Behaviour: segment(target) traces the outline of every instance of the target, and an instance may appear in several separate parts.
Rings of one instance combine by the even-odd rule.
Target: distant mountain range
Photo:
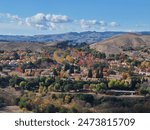
[[[27,36],[15,35],[0,35],[0,41],[3,42],[49,42],[66,41],[70,41],[70,44],[84,43],[84,42],[88,44],[94,43],[97,42],[104,40],[113,36],[128,33],[126,32],[98,32],[92,31],[89,31],[85,32],[80,32],[82,33],[73,32],[61,34],[42,35]],[[138,31],[138,34],[150,35],[150,32],[141,32],[139,33]]]
[[[50,42],[65,41],[69,41],[72,43],[70,44],[83,43],[85,42],[89,44],[104,40],[105,39],[113,36],[118,34],[122,34],[122,32],[93,32],[89,31],[87,32],[80,32],[82,33],[73,32],[61,34],[44,35],[25,36],[18,36],[4,35],[0,35],[0,41],[4,41],[5,43],[5,41],[10,42],[14,41],[15,42]]]
[[[62,34],[50,35],[46,35],[26,36],[16,36],[0,35],[0,50],[14,50],[18,49],[21,50],[30,49],[34,51],[41,51],[45,48],[48,48],[52,46],[62,47],[66,47],[68,45],[86,45],[81,43],[87,43],[91,46],[89,47],[98,51],[103,52],[107,54],[116,54],[126,52],[128,52],[132,50],[138,50],[138,48],[141,48],[146,49],[150,48],[150,32],[131,33],[123,32],[84,32],[80,33],[72,32],[70,33]]]

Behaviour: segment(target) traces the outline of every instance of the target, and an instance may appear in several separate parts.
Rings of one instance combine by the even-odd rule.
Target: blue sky
[[[73,32],[78,31],[76,32],[87,31],[150,31],[150,0],[23,0],[25,1],[17,0],[0,0],[0,34],[26,35],[47,34],[58,33]]]

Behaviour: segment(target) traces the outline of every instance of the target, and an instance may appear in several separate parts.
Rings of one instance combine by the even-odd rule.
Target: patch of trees
[[[117,98],[113,97],[115,98],[109,97],[103,97],[96,100],[95,98],[94,107],[95,111],[101,113],[99,112],[112,113],[149,113],[150,111],[150,104],[149,97],[141,99],[134,98],[130,98],[130,100],[127,98]]]
[[[144,52],[148,54],[150,54],[150,48],[145,48],[147,49],[143,49],[142,52]]]
[[[79,94],[75,96],[77,97],[76,98],[79,100],[85,100],[83,101],[90,103],[91,105],[94,101],[94,96],[89,94]]]
[[[145,81],[140,84],[137,84],[137,86],[139,89],[140,94],[142,95],[146,95],[147,96],[148,95],[149,97],[150,93],[150,85],[148,81],[147,80],[143,80]]]
[[[38,60],[34,62],[34,66],[35,64],[37,68],[48,68],[46,67],[50,66],[50,64],[56,64],[56,61],[53,60],[49,58],[40,58],[42,59],[38,59]]]
[[[108,88],[110,89],[123,90],[129,90],[130,89],[129,84],[127,81],[121,80],[110,80],[108,83]]]
[[[137,90],[141,84],[142,82],[141,83],[141,78],[136,77],[132,77],[130,83],[124,80],[110,80],[108,83],[108,87],[109,89],[124,90]]]
[[[139,77],[131,77],[130,88],[132,90],[133,90],[137,89],[137,85],[140,84],[141,84],[141,78]]]
[[[124,50],[122,51],[132,51],[136,50],[132,47],[130,46],[128,47],[120,47]]]
[[[12,76],[9,81],[9,85],[13,87],[18,86],[19,86],[20,82],[24,81],[24,79],[20,77],[16,76]]]
[[[8,77],[0,77],[0,87],[3,88],[10,86],[9,85],[9,83],[10,77],[6,76]]]
[[[134,59],[131,63],[132,66],[139,66],[141,63],[141,61],[135,60]]]
[[[103,69],[101,69],[101,72],[98,68],[96,71],[96,78],[103,78]]]
[[[70,63],[65,63],[64,67],[64,71],[69,71],[70,74],[75,73],[80,73],[80,66],[72,65],[68,64]]]
[[[37,90],[39,87],[39,82],[35,79],[31,79],[26,82],[24,82],[23,89],[31,91]],[[20,87],[23,87],[21,85],[23,84],[20,84]]]
[[[53,104],[49,104],[45,106],[42,106],[42,110],[40,105],[43,105],[41,104],[37,104],[39,105],[34,104],[30,98],[22,97],[21,97],[18,103],[19,107],[22,108],[26,108],[28,111],[32,111],[36,113],[54,113],[59,112],[60,109],[54,105]]]
[[[109,56],[107,58],[110,60],[124,60],[128,59],[129,56],[125,54],[109,54]]]
[[[108,68],[108,64],[104,62],[100,62],[102,63],[94,63],[93,66],[94,69],[101,69]]]
[[[96,51],[92,51],[92,55],[96,58],[105,59],[106,58],[106,54],[104,53],[103,53]]]
[[[57,106],[51,102],[51,100],[52,98],[52,100],[56,100],[56,99],[60,100],[62,99],[64,103],[65,103],[65,102],[67,99],[68,95],[64,95],[62,96],[60,95],[59,97],[55,95],[54,97],[54,95],[52,96],[51,94],[51,99],[48,99],[44,98],[38,97],[33,98],[34,95],[31,94],[31,98],[27,93],[27,95],[23,95],[20,99],[19,98],[17,104],[20,108],[25,109],[29,111],[31,111],[37,113],[63,113],[72,112],[76,112],[78,111],[74,108],[68,109],[64,107],[60,106],[59,107],[59,103]]]
[[[96,92],[96,93],[100,93],[105,92],[105,90],[109,89],[107,88],[107,84],[103,82],[95,84],[90,84],[90,90]]]
[[[16,52],[14,52],[13,55],[13,59],[15,60],[20,59],[20,57],[18,53]]]
[[[105,91],[109,89],[124,90],[138,90],[145,82],[148,84],[147,80],[136,77],[132,77],[130,82],[128,82],[125,80],[107,80],[103,78],[99,78],[99,80],[97,81],[77,81],[69,79],[62,79],[54,77],[40,77],[29,79],[25,79],[21,77],[15,76],[11,76],[13,77],[0,77],[0,87],[3,88],[10,86],[15,88],[19,90],[37,91],[42,92],[54,91],[63,92],[69,92],[73,91],[75,92],[88,90],[97,92],[101,92]],[[97,72],[96,76],[101,77],[99,72]],[[90,70],[88,76],[93,76]]]
[[[35,64],[31,62],[27,63],[24,63],[21,67],[22,70],[29,69],[36,69],[37,68],[36,64]]]
[[[55,79],[55,82],[49,86],[49,90],[56,91],[62,91],[66,92],[71,91],[82,91],[83,89],[83,82],[79,81],[65,80],[61,80],[57,79],[56,81]]]
[[[93,49],[89,49],[91,48],[89,46],[85,46],[81,48],[80,47],[79,51],[84,51],[88,54],[92,54],[95,58],[105,59],[106,58],[106,54],[105,53],[99,52]]]

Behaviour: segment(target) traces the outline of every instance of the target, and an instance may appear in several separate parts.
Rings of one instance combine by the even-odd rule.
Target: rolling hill
[[[7,51],[16,50],[24,50],[28,49],[34,51],[40,51],[38,52],[42,51],[42,49],[45,44],[43,43],[39,43],[25,42],[20,42],[22,43],[18,42],[0,42],[0,50],[9,50]]]
[[[95,43],[90,45],[90,48],[94,49],[101,52],[105,52],[107,54],[116,54],[124,52],[122,51],[136,50],[142,48],[146,48],[150,47],[150,35],[145,35],[129,33],[127,34],[126,34],[114,36],[113,37],[100,42]]]

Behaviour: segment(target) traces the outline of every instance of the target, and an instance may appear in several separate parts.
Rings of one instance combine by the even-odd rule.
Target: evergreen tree
[[[88,78],[92,78],[93,76],[92,69],[89,69],[88,74]]]
[[[96,71],[96,78],[100,78],[100,73],[98,68]]]
[[[103,78],[103,70],[102,68],[99,74],[99,78]]]
[[[71,65],[69,71],[70,74],[74,73],[74,65]]]

